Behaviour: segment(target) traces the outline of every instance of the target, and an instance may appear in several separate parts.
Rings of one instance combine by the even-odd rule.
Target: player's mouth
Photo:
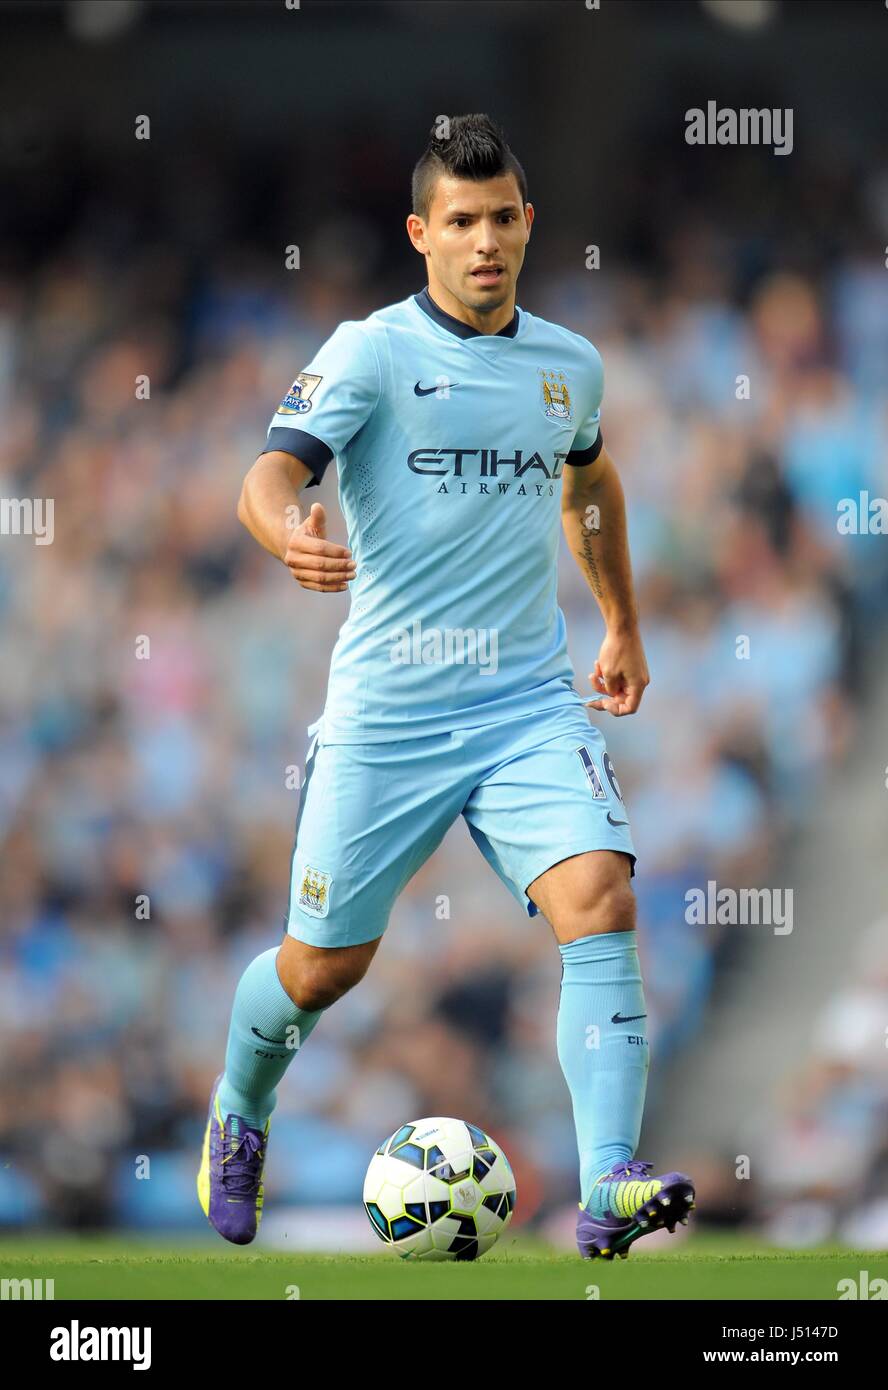
[[[472,278],[483,284],[493,284],[498,282],[505,274],[505,267],[495,264],[493,265],[479,267],[471,272]]]

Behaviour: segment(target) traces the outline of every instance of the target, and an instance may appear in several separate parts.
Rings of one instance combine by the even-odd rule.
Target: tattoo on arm
[[[582,554],[588,579],[594,595],[599,599],[603,597],[603,587],[592,547],[593,533],[581,526],[582,536]]]

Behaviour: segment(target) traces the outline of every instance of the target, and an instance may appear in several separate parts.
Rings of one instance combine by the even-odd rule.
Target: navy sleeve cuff
[[[312,471],[313,479],[305,485],[311,487],[319,484],[330,461],[333,457],[333,452],[327,445],[313,436],[301,430],[287,427],[273,427],[269,432],[265,447],[262,453],[278,450],[292,454],[300,459]]]
[[[566,463],[571,466],[582,466],[587,465],[595,461],[603,448],[603,436],[600,428],[598,436],[594,444],[583,450],[570,451],[566,458]]]

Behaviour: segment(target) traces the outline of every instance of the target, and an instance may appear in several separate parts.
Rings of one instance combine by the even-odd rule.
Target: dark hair
[[[438,125],[432,127],[426,149],[414,168],[412,179],[412,208],[415,215],[427,221],[436,180],[443,174],[480,181],[511,173],[516,177],[523,206],[527,201],[527,182],[524,170],[509,148],[503,130],[485,114],[469,114],[448,118],[449,135],[442,139]]]

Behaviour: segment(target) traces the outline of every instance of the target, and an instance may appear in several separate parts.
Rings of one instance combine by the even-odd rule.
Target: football
[[[452,1118],[432,1117],[404,1124],[378,1148],[368,1167],[363,1190],[364,1205],[376,1233],[389,1249],[405,1259],[446,1260],[474,1260],[490,1249],[511,1221],[516,1196],[514,1176],[504,1152],[489,1135],[473,1124]]]

